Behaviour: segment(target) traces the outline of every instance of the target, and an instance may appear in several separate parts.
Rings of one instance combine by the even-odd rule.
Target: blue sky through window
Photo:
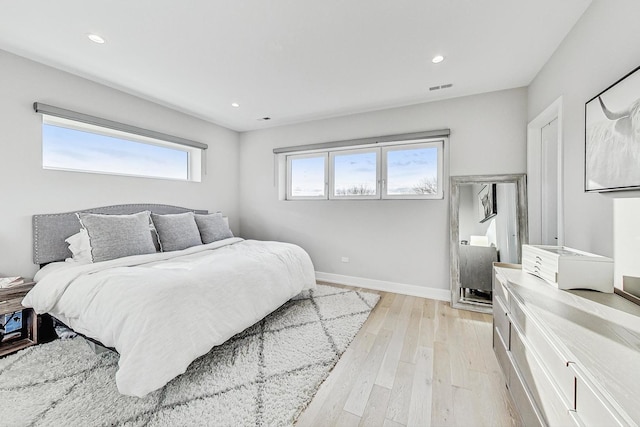
[[[338,198],[392,198],[404,199],[441,197],[440,177],[442,172],[438,170],[442,154],[442,144],[426,142],[422,143],[389,145],[384,147],[328,151],[311,154],[301,154],[288,156],[288,196],[292,197],[329,199]],[[384,192],[380,194],[379,180],[385,180]],[[327,196],[325,185],[328,180],[332,193]],[[331,176],[325,176],[328,159]]]
[[[371,195],[376,194],[377,188],[377,152],[365,152],[361,153],[336,154],[334,158],[334,195]]]
[[[430,183],[437,183],[438,167],[438,149],[435,147],[427,147],[425,148],[419,148],[395,150],[391,150],[387,152],[387,194],[392,195],[417,194],[416,188],[420,188]]]
[[[43,167],[48,168],[109,173],[118,174],[188,180],[189,159],[187,151],[148,144],[47,124],[43,124]]]
[[[291,192],[293,197],[321,197],[325,195],[325,163],[326,155],[315,157],[297,158],[291,159],[291,181],[292,185]]]

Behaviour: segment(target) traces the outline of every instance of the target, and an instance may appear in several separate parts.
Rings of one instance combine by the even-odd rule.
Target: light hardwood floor
[[[492,320],[490,315],[454,309],[446,302],[382,292],[381,299],[349,347],[296,423],[297,427],[310,426],[510,426],[518,425],[514,407],[506,389],[492,349]]]

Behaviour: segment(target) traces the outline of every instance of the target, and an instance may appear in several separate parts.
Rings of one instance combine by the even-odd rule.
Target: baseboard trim
[[[450,301],[450,291],[446,289],[438,289],[400,283],[384,281],[372,279],[328,273],[316,271],[316,279],[320,281],[332,282],[333,283],[381,291],[390,292],[407,295],[443,301]]]

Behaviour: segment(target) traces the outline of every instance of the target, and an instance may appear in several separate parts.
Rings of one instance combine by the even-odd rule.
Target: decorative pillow
[[[161,250],[165,252],[180,250],[202,244],[201,238],[195,221],[193,212],[185,212],[187,213],[162,215],[151,213],[153,223],[156,229]]]
[[[149,211],[144,211],[130,215],[113,215],[82,213],[77,214],[82,226],[88,234],[91,248],[92,262],[105,261],[126,256],[155,253],[156,251],[149,229]]]
[[[72,258],[68,258],[64,261],[70,262],[87,263],[92,263],[90,240],[86,230],[83,227],[79,232],[66,239],[65,242],[69,244],[69,249],[72,254]]]
[[[197,214],[195,215],[195,219],[203,243],[206,244],[227,238],[234,237],[225,218],[219,213],[205,215]]]

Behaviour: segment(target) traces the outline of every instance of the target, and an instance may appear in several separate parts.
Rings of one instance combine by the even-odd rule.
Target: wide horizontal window
[[[201,149],[182,145],[161,140],[58,117],[43,115],[42,136],[42,164],[44,169],[49,169],[81,172],[157,178],[191,181],[200,181],[201,161]]]
[[[419,140],[383,143],[375,147],[344,147],[328,150],[317,150],[307,153],[287,154],[286,182],[287,188],[286,195],[288,200],[311,199],[321,200],[356,199],[443,199],[443,158],[444,140],[430,141]]]

